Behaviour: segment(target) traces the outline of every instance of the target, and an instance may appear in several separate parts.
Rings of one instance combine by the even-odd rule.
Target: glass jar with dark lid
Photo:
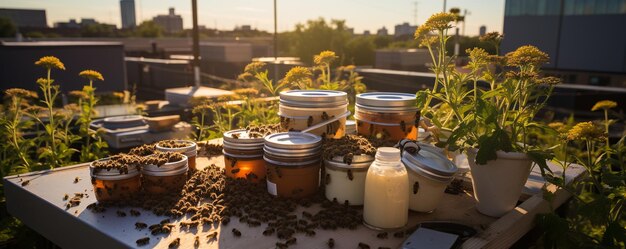
[[[265,163],[263,159],[263,154],[264,138],[255,134],[250,134],[246,129],[241,129],[237,130],[232,130],[224,133],[223,138],[223,149],[226,175],[231,178],[244,178],[254,182],[264,180],[266,174]]]
[[[395,142],[405,138],[417,140],[420,116],[420,112],[417,106],[417,101],[414,94],[387,92],[360,93],[356,97],[355,119],[357,120],[357,130],[358,134],[368,137],[373,137],[386,139]]]
[[[346,93],[341,91],[321,90],[292,90],[280,93],[279,114],[283,128],[292,131],[301,131],[310,127],[346,113],[348,102]],[[311,133],[329,138],[340,138],[344,136],[346,118],[343,117],[322,127],[312,130]]]
[[[321,151],[321,145],[322,141],[321,137],[314,134],[295,132],[280,133],[272,134],[265,137],[264,150],[264,158],[267,171],[267,187],[270,194],[281,197],[298,198],[306,197],[314,194],[319,189],[320,173]]]
[[[90,171],[91,181],[97,201],[113,201],[126,199],[130,199],[141,190],[141,184],[140,173],[136,165],[128,165],[123,169],[119,168],[103,169],[93,166],[110,160],[109,158],[104,158],[92,162],[89,167]]]

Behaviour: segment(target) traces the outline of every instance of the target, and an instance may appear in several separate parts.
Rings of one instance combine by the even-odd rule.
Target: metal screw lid
[[[280,92],[280,104],[285,106],[310,108],[333,107],[344,105],[348,103],[347,97],[347,93],[341,91],[323,90],[290,90],[292,91]]]
[[[446,157],[440,149],[429,144],[421,143],[417,143],[420,149],[415,154],[405,150],[402,154],[402,161],[405,166],[412,171],[425,177],[438,181],[446,182],[452,179],[458,170],[457,166]]]
[[[414,94],[391,92],[373,92],[369,93],[364,93],[356,95],[356,106],[360,108],[367,109],[374,111],[416,111],[418,110],[417,106],[416,108],[417,102],[416,98]]]
[[[273,155],[285,157],[303,157],[315,155],[321,153],[321,144],[322,140],[320,136],[308,133],[294,132],[283,132],[269,135],[265,137],[265,144],[264,149],[265,153],[273,154]]]

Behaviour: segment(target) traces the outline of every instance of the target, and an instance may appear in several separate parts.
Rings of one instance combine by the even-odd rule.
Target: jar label
[[[270,193],[272,195],[277,196],[277,188],[276,184],[271,182],[268,179],[267,181],[267,187],[268,193]]]

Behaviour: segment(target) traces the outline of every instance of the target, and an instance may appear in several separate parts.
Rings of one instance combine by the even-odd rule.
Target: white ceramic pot
[[[468,149],[467,153],[472,177],[472,182],[475,198],[477,202],[476,207],[479,212],[492,217],[500,217],[514,209],[530,173],[532,161],[525,153],[497,151],[497,160],[488,161],[485,165],[476,164],[475,159],[478,149]]]

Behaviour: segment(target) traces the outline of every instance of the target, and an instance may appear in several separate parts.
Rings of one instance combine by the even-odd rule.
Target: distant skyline
[[[327,20],[334,19],[346,20],[347,25],[354,28],[356,33],[362,33],[366,29],[373,33],[384,26],[392,33],[396,24],[407,22],[414,25],[414,1],[404,0],[368,1],[364,0],[320,0],[314,1],[292,0],[278,0],[278,32],[294,30],[295,24],[322,17]],[[199,25],[222,30],[233,30],[236,26],[250,25],[254,28],[271,32],[273,31],[273,0],[240,0],[216,1],[198,0],[199,15]],[[70,19],[93,18],[100,22],[114,24],[121,28],[120,4],[118,0],[100,0],[96,1],[74,0],[3,0],[0,4],[0,8],[14,8],[45,9],[49,26],[52,27],[55,22],[63,22]],[[457,7],[463,10],[467,9],[470,13],[466,19],[466,35],[478,35],[480,26],[485,25],[488,32],[495,31],[502,32],[504,13],[504,0],[447,0],[447,9]],[[137,24],[160,14],[167,14],[168,8],[174,7],[177,13],[183,17],[183,24],[185,28],[191,28],[191,0],[135,0]],[[422,24],[432,13],[441,12],[443,7],[443,0],[418,0],[417,13],[417,25]]]

